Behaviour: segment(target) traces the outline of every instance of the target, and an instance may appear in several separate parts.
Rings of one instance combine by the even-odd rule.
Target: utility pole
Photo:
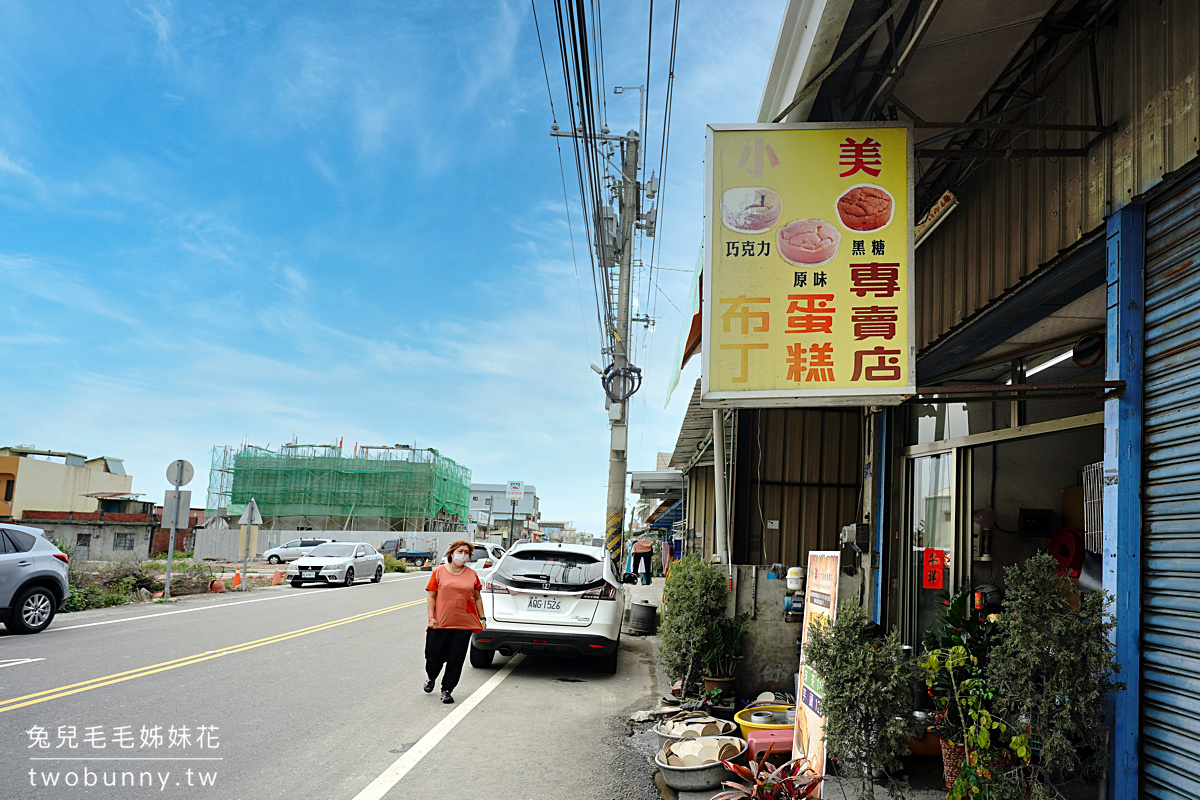
[[[551,125],[552,136],[584,139],[585,145],[598,147],[601,142],[620,143],[622,150],[621,178],[618,184],[619,219],[612,233],[606,221],[612,219],[608,205],[596,209],[595,240],[602,271],[607,275],[617,274],[615,310],[607,281],[605,291],[606,319],[611,319],[612,346],[604,350],[612,359],[606,369],[591,365],[600,376],[606,392],[606,406],[611,424],[605,542],[606,547],[619,563],[622,557],[629,415],[629,399],[641,385],[641,370],[630,363],[630,342],[629,338],[634,236],[636,227],[645,228],[647,236],[653,236],[654,214],[640,215],[641,185],[638,180],[641,133],[633,129],[623,136],[612,134],[606,126],[598,132],[586,132],[581,128],[568,132]],[[613,88],[615,95],[635,88],[644,99],[645,86]],[[643,124],[641,117],[643,104],[639,103],[639,125]],[[648,190],[647,198],[653,197],[653,192]]]
[[[615,336],[616,342],[613,354],[613,369],[616,374],[623,376],[629,365],[630,292],[632,276],[634,225],[637,219],[640,194],[637,177],[640,139],[638,131],[630,131],[623,143],[624,152],[620,197],[618,299]],[[617,379],[617,392],[625,398],[615,402],[610,398],[609,414],[611,423],[608,497],[606,519],[606,546],[619,564],[623,553],[623,529],[627,467],[628,419],[629,404],[625,376]]]

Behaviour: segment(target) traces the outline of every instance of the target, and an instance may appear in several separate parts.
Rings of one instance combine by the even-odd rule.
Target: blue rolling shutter
[[[1200,797],[1200,169],[1191,169],[1190,175],[1168,185],[1147,207],[1146,236],[1145,305],[1143,543],[1141,723],[1141,797],[1171,800]]]

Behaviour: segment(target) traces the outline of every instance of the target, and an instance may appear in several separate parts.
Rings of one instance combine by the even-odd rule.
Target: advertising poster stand
[[[805,662],[804,653],[815,626],[830,627],[836,617],[838,576],[840,567],[840,551],[815,551],[809,553],[808,571],[805,587],[805,606],[802,636],[802,654],[797,682],[797,710],[793,741],[793,758],[807,757],[812,768],[820,776],[825,776],[826,756],[823,731],[825,720],[822,711],[823,685],[821,680]]]

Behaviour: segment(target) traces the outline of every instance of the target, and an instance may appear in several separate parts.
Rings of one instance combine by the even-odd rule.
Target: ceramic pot
[[[941,746],[945,784],[947,793],[959,776],[965,756],[964,746],[960,744],[955,744],[946,739],[941,739]],[[994,768],[1003,771],[1011,769],[1015,763],[1012,751],[1006,748],[992,751]]]

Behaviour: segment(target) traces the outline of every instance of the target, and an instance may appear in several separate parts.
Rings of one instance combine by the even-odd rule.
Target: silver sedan
[[[384,573],[384,559],[371,545],[364,542],[329,542],[316,546],[305,555],[289,564],[286,575],[294,588],[310,582],[332,585],[337,584],[348,586],[360,579],[368,578],[374,583],[379,583]]]

